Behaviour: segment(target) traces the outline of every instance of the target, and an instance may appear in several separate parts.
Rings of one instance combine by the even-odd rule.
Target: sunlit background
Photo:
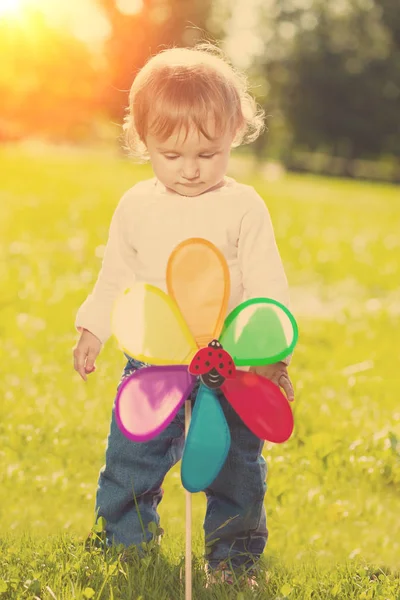
[[[400,16],[395,0],[219,0],[214,2],[170,0],[74,0],[64,3],[47,0],[0,0],[0,143],[28,138],[46,139],[54,143],[94,143],[104,140],[115,144],[127,99],[127,92],[138,69],[148,57],[167,45],[193,45],[201,36],[218,40],[235,66],[246,69],[258,101],[267,110],[269,131],[253,146],[250,153],[261,159],[267,156],[291,169],[354,177],[399,181],[400,72],[399,68]]]
[[[111,217],[121,195],[139,180],[152,176],[150,165],[135,165],[121,150],[121,126],[132,79],[148,57],[168,45],[189,46],[204,38],[218,41],[236,67],[246,70],[253,93],[267,114],[267,130],[255,143],[233,151],[228,174],[255,187],[267,203],[290,286],[293,310],[301,331],[290,372],[295,388],[295,433],[285,445],[266,445],[264,454],[269,468],[266,504],[270,529],[266,558],[280,556],[266,575],[268,583],[260,598],[399,598],[400,522],[398,516],[400,484],[400,413],[399,409],[400,269],[400,9],[396,0],[0,0],[0,596],[6,598],[90,598],[104,588],[110,598],[133,598],[118,570],[106,585],[101,564],[88,568],[86,556],[76,559],[77,549],[48,536],[69,533],[78,545],[92,527],[98,469],[102,466],[112,404],[125,359],[113,338],[105,345],[87,384],[73,371],[72,350],[78,337],[73,325],[77,309],[92,290],[101,266]],[[173,569],[181,561],[184,536],[184,501],[178,466],[166,478],[161,514],[166,533],[162,554],[171,565],[167,577],[145,575],[142,590],[138,571],[129,585],[142,598],[175,599],[179,576]],[[201,559],[204,498],[198,493],[193,499],[195,556]],[[313,559],[330,563],[327,578],[303,564]],[[205,598],[199,561],[196,600]],[[25,532],[34,535],[31,547],[22,539]],[[293,569],[280,566],[292,560]]]

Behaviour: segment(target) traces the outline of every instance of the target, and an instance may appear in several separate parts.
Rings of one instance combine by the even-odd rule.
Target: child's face
[[[146,143],[153,169],[156,176],[170,191],[186,196],[196,196],[223,185],[223,179],[227,169],[234,134],[228,131],[214,141],[209,140],[193,127],[189,131],[185,142],[185,130],[172,134],[166,141],[162,142],[149,133],[146,139]]]

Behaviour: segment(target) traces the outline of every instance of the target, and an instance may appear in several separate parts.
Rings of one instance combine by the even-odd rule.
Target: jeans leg
[[[231,432],[231,447],[225,463],[216,479],[205,491],[207,499],[207,509],[204,524],[205,537],[208,548],[206,557],[212,570],[222,562],[229,562],[234,570],[241,567],[250,568],[255,564],[263,552],[268,538],[264,500],[266,489],[266,477],[267,469],[265,461],[261,454],[264,443],[250,431],[233,409],[221,392],[220,401]]]
[[[126,438],[115,423],[115,405],[112,410],[112,418],[106,453],[105,465],[100,472],[96,497],[96,517],[104,517],[106,521],[106,532],[107,544],[139,545],[142,541],[149,541],[153,536],[148,530],[149,523],[154,522],[159,525],[160,520],[157,511],[157,507],[162,498],[161,485],[166,474],[181,457],[184,443],[183,407],[168,427],[155,438],[147,442],[136,443]]]

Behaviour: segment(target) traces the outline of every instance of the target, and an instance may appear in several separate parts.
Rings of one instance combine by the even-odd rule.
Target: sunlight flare
[[[0,18],[4,16],[11,16],[16,15],[22,11],[23,5],[23,0],[0,0]]]

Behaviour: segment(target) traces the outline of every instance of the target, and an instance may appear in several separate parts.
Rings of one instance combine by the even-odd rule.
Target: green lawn
[[[269,467],[267,505],[270,534],[258,593],[251,597],[290,599],[400,599],[400,542],[399,496],[400,476],[399,340],[400,336],[400,192],[393,186],[290,175],[271,183],[249,172],[247,178],[267,201],[292,291],[292,309],[299,323],[300,339],[290,371],[297,391],[294,407],[296,428],[292,438],[285,445],[264,447]],[[93,523],[94,498],[98,472],[103,462],[111,408],[125,359],[112,338],[97,360],[97,371],[85,384],[72,369],[72,349],[77,338],[74,328],[75,312],[95,283],[113,209],[122,193],[140,179],[153,175],[149,167],[138,167],[111,154],[43,151],[36,154],[13,147],[0,150],[0,338],[1,376],[0,437],[0,598],[59,599],[102,598],[155,600],[184,598],[180,574],[184,550],[184,495],[177,466],[167,477],[160,511],[165,534],[161,551],[154,550],[140,564],[129,568],[115,556],[104,557],[83,551],[83,542]],[[251,594],[222,586],[212,591],[205,590],[202,569],[202,520],[206,502],[200,493],[193,497],[195,598],[247,598]]]

